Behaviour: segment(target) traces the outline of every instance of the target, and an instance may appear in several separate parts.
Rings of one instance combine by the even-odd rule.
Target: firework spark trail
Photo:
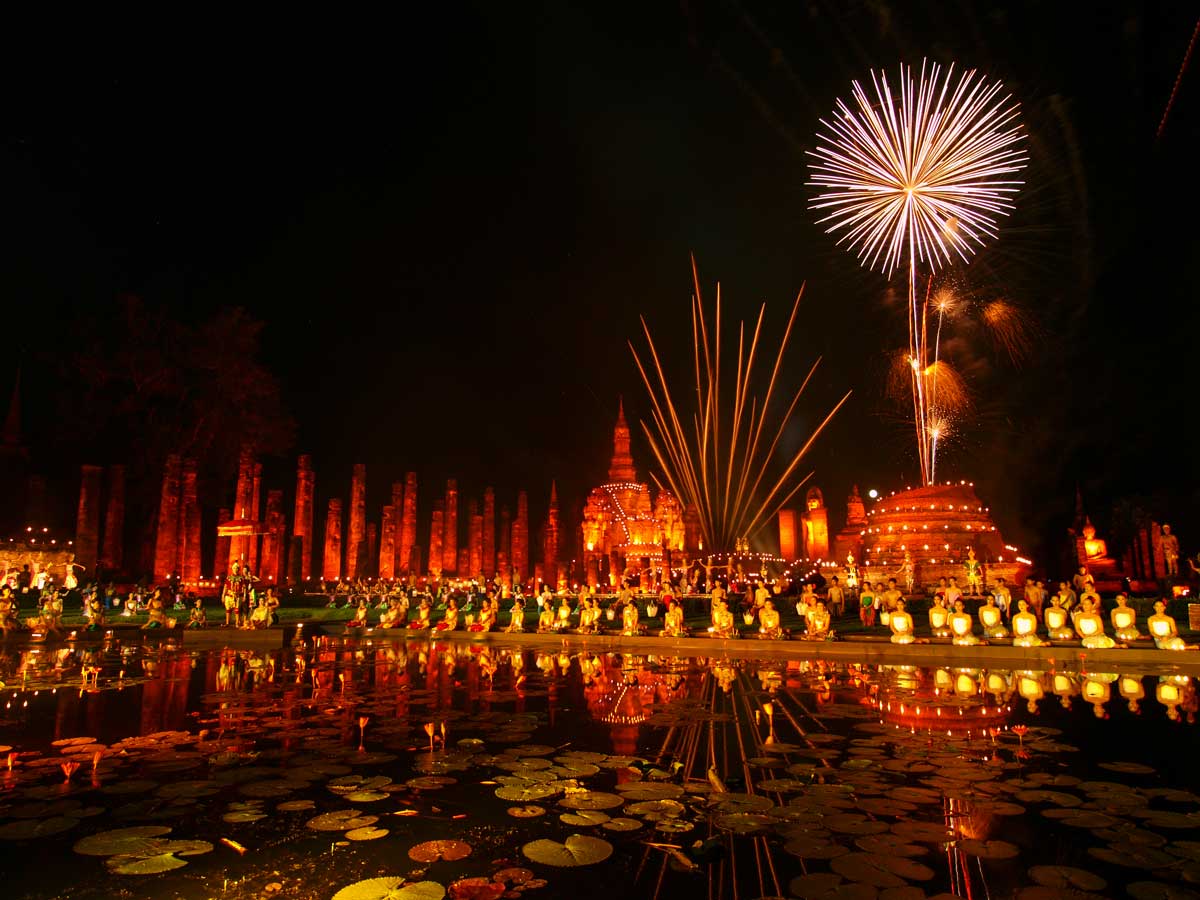
[[[781,339],[765,392],[760,397],[754,393],[754,373],[766,310],[761,308],[751,337],[747,340],[744,324],[738,330],[738,360],[732,381],[732,410],[727,418],[722,406],[720,293],[711,323],[705,312],[693,260],[694,293],[692,306],[695,406],[689,431],[680,415],[648,324],[641,320],[648,350],[645,359],[631,341],[629,345],[651,401],[650,422],[641,423],[668,489],[697,512],[701,530],[710,552],[732,549],[739,538],[751,538],[775,513],[792,499],[808,478],[795,482],[797,469],[814,441],[849,397],[849,391],[836,403],[798,451],[788,457],[779,477],[764,482],[792,417],[820,361],[814,364],[793,396],[782,418],[769,420],[769,413],[802,295],[797,297]]]
[[[1002,93],[1002,83],[990,84],[971,69],[955,80],[953,64],[944,73],[939,65],[923,63],[916,82],[911,67],[901,65],[896,94],[884,73],[871,71],[872,95],[856,80],[852,88],[853,106],[839,99],[810,155],[811,185],[826,189],[812,200],[809,207],[825,214],[818,220],[867,267],[889,275],[904,262],[908,271],[909,349],[918,450],[923,484],[932,483],[936,461],[936,381],[926,389],[929,350],[927,339],[928,294],[919,302],[916,288],[918,264],[935,269],[959,259],[965,262],[986,239],[997,237],[997,219],[1014,208],[1011,199],[1022,183],[1012,177],[1027,163],[1018,116],[1019,105]]]

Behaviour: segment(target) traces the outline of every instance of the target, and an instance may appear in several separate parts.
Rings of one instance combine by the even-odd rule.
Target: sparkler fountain
[[[958,259],[965,263],[986,238],[997,237],[996,219],[1013,209],[1011,199],[1022,183],[1013,178],[1026,164],[1016,102],[1002,92],[1001,82],[989,83],[971,69],[955,80],[952,66],[944,72],[938,64],[923,64],[915,82],[911,67],[901,65],[896,95],[884,72],[872,72],[873,97],[857,81],[853,83],[852,105],[838,99],[834,116],[823,122],[818,145],[811,153],[811,185],[824,189],[809,205],[824,214],[819,222],[866,265],[889,276],[903,264],[908,272],[908,363],[911,373],[913,411],[922,481],[927,486],[935,482],[937,446],[946,426],[938,401],[939,379],[944,369],[937,356],[942,311],[930,308],[928,292],[918,292],[918,266],[923,264],[933,271]],[[930,314],[938,313],[932,349],[928,339]]]

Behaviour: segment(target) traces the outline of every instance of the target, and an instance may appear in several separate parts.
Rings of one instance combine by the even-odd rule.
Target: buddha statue
[[[1125,592],[1119,592],[1116,597],[1116,606],[1110,613],[1110,620],[1113,627],[1115,637],[1121,641],[1126,642],[1139,639],[1141,635],[1136,626],[1137,611],[1128,605],[1128,599]]]
[[[1089,517],[1087,518],[1082,529],[1086,556],[1089,560],[1106,558],[1107,554],[1107,546],[1105,541],[1096,537],[1096,530]]]

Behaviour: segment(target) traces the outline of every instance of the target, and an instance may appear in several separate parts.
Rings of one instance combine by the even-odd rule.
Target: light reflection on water
[[[0,655],[2,764],[0,842],[16,897],[261,897],[331,897],[341,885],[381,875],[418,876],[407,851],[420,841],[450,839],[471,843],[468,857],[432,863],[423,877],[445,884],[522,865],[549,884],[512,895],[609,897],[618,878],[626,896],[734,896],[819,895],[820,889],[855,883],[860,895],[902,886],[996,896],[1055,877],[1033,866],[1065,865],[1092,870],[1118,895],[1130,881],[1198,881],[1196,780],[1180,748],[1195,740],[1196,685],[1185,676],[1147,671],[1094,672],[1051,665],[1043,671],[862,665],[808,660],[756,661],[419,643],[324,642],[296,651],[192,651],[131,648],[9,650]],[[99,831],[159,823],[173,827],[170,839],[210,841],[215,849],[170,872],[145,876],[108,874],[103,859],[69,852],[76,840]],[[554,868],[522,857],[522,844],[540,837],[560,841],[576,832],[611,842],[614,854],[594,867]],[[306,826],[317,813],[358,808],[388,835],[361,843]],[[333,779],[371,779],[372,799],[350,801]],[[34,823],[53,821],[59,833],[27,836]],[[509,810],[544,809],[524,819]],[[410,784],[431,776],[452,782]]]

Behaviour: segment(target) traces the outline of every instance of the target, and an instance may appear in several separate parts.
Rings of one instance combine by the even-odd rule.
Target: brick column
[[[180,543],[179,525],[181,489],[181,459],[177,454],[170,454],[166,460],[160,495],[160,503],[156,535],[153,571],[153,579],[157,581],[167,578],[176,570]]]
[[[336,498],[329,500],[328,504],[324,540],[323,577],[327,580],[336,581],[341,575],[342,527],[342,501]]]

